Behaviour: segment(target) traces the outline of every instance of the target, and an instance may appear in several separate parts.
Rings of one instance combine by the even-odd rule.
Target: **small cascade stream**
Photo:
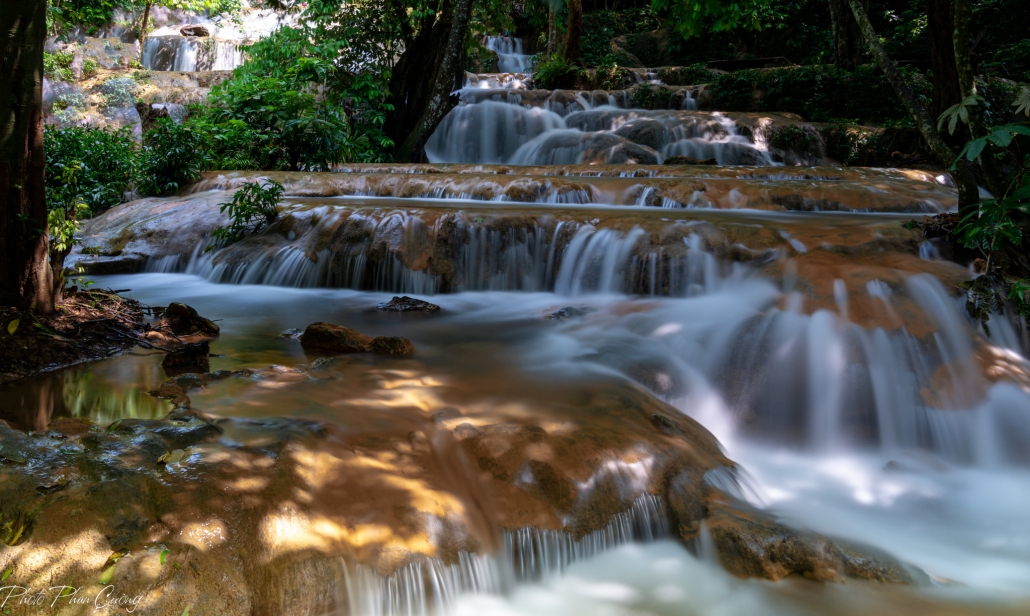
[[[355,615],[588,614],[847,614],[894,613],[1017,614],[1030,606],[1030,454],[1030,331],[1000,314],[991,315],[987,331],[968,317],[958,286],[974,273],[907,222],[957,208],[956,192],[946,175],[917,170],[844,168],[817,153],[802,167],[768,144],[772,130],[801,120],[785,114],[742,114],[698,109],[699,88],[666,88],[645,100],[659,73],[640,70],[640,84],[613,92],[534,89],[531,60],[516,37],[487,37],[485,45],[498,55],[497,73],[468,75],[460,99],[427,144],[428,164],[340,165],[334,173],[214,172],[178,195],[127,203],[85,224],[73,260],[98,281],[158,307],[182,300],[220,323],[222,334],[212,345],[211,369],[276,372],[280,379],[226,379],[189,392],[195,406],[218,417],[310,417],[360,433],[366,422],[405,423],[471,440],[505,416],[539,421],[527,448],[535,457],[511,472],[487,464],[454,480],[457,491],[492,492],[509,508],[509,488],[561,491],[566,509],[538,516],[531,525],[497,528],[497,549],[452,548],[446,527],[426,523],[436,553],[388,567],[361,551],[339,561],[338,613]],[[573,455],[595,465],[568,484],[555,484],[539,466],[556,452],[541,440],[592,426],[602,435],[614,407],[638,394],[702,425],[736,464],[708,471],[697,481],[745,511],[762,511],[788,525],[878,549],[926,573],[917,586],[741,580],[724,571],[715,542],[719,521],[702,522],[692,542],[680,542],[676,503],[657,494],[672,482],[644,448],[602,461]],[[165,378],[153,356],[122,356],[35,386],[59,389],[60,413],[114,421],[127,411],[110,400],[142,399]],[[281,332],[319,321],[344,324],[361,332],[409,337],[417,351],[411,358],[315,357]],[[282,182],[287,193],[276,222],[230,247],[211,246],[211,231],[226,221],[219,209],[242,183],[267,178]],[[441,306],[434,315],[389,314],[375,307],[405,293]],[[606,510],[586,532],[576,525],[597,495],[612,495],[620,508]],[[676,434],[656,413],[644,427],[656,434]],[[493,455],[509,451],[495,434],[479,443]],[[40,410],[0,418],[34,427]],[[140,401],[132,413],[160,415],[168,409]]]

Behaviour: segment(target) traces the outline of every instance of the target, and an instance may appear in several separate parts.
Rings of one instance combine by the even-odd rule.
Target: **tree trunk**
[[[969,0],[954,0],[954,58],[957,71],[961,99],[977,94],[971,59],[969,28],[970,11]],[[996,198],[1004,197],[1005,185],[993,157],[994,147],[989,143],[978,159],[989,188]],[[987,132],[982,122],[981,104],[969,107],[969,132],[974,139],[985,136]]]
[[[852,70],[861,63],[863,46],[862,41],[862,34],[848,5],[848,0],[829,0],[834,57],[835,64],[839,69]],[[868,0],[862,0],[863,8],[868,5]]]
[[[424,106],[416,107],[422,111],[410,132],[397,150],[396,157],[399,161],[405,162],[421,160],[424,155],[424,145],[444,117],[456,103],[456,98],[451,95],[458,85],[462,72],[461,59],[463,55],[464,41],[473,5],[473,0],[455,0],[452,5],[452,14],[441,61],[429,96]]]
[[[153,4],[153,2],[147,2],[144,11],[138,34],[138,39],[140,47],[140,57],[139,59],[142,65],[144,44],[147,36],[149,17]]]
[[[549,59],[554,54],[557,48],[556,46],[557,38],[557,29],[556,12],[552,7],[548,12],[548,25],[547,38],[546,55]]]
[[[930,110],[931,118],[938,118],[947,109],[961,101],[959,79],[953,42],[954,28],[952,13],[952,0],[927,0],[928,30],[931,62],[933,74],[933,89]]]
[[[936,122],[929,115],[912,88],[906,81],[883,47],[859,0],[849,0],[853,14],[873,55],[901,101],[918,127],[933,156],[942,167],[951,168],[956,159],[956,154],[944,141],[936,127]],[[979,201],[979,191],[971,171],[964,165],[954,165],[954,176],[959,188],[959,211],[964,214],[976,208]]]
[[[563,55],[566,61],[571,64],[579,61],[581,57],[582,23],[583,12],[582,7],[582,0],[568,0],[569,11],[568,22],[568,28]]]
[[[54,305],[52,277],[48,261],[47,214],[44,186],[45,159],[43,145],[42,92],[43,69],[43,49],[46,33],[46,0],[5,0],[0,16],[0,85],[0,164],[0,304],[43,313],[52,312]]]

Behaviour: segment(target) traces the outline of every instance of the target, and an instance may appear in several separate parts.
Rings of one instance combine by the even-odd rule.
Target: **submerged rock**
[[[185,345],[166,356],[162,363],[162,367],[168,376],[172,377],[188,373],[206,373],[210,371],[210,347],[207,341]]]
[[[713,166],[718,164],[715,158],[703,160],[688,156],[673,156],[664,160],[663,165],[711,165]]]
[[[378,309],[382,310],[398,312],[414,312],[431,313],[440,311],[440,306],[421,300],[407,296],[394,296],[391,301],[378,304]]]
[[[363,353],[368,352],[381,354],[405,356],[414,354],[414,347],[408,339],[398,337],[382,336],[374,337],[362,334],[352,329],[343,326],[322,322],[310,324],[300,338],[303,348],[316,349],[338,353]]]
[[[588,307],[578,307],[566,306],[548,315],[549,320],[563,321],[568,319],[579,318],[591,313],[595,311],[595,309]]]

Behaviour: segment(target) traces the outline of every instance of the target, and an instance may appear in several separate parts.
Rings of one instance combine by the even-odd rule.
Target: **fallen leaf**
[[[20,319],[14,319],[8,324],[7,329],[9,335],[13,335],[18,328],[20,324]]]

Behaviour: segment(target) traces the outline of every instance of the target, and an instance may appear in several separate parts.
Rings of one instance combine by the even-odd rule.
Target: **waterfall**
[[[523,53],[523,41],[519,38],[500,36],[487,36],[486,41],[486,47],[498,56],[498,70],[502,73],[524,73],[532,70],[532,56]]]
[[[208,37],[186,37],[177,34],[153,34],[145,40],[142,56],[142,63],[145,69],[160,71],[183,71],[188,72],[214,70],[232,70],[243,63],[243,54],[236,41],[220,40]]]
[[[358,565],[345,568],[347,591],[350,614],[365,616],[417,616],[444,613],[461,593],[501,593],[518,582],[545,579],[558,575],[570,565],[634,541],[650,543],[669,536],[668,516],[661,498],[645,493],[636,499],[628,511],[615,515],[605,527],[579,538],[566,531],[529,528],[503,531],[502,551],[495,556],[458,553],[458,563],[446,564],[435,558],[425,558],[406,565],[391,575],[383,576],[366,566]]]

